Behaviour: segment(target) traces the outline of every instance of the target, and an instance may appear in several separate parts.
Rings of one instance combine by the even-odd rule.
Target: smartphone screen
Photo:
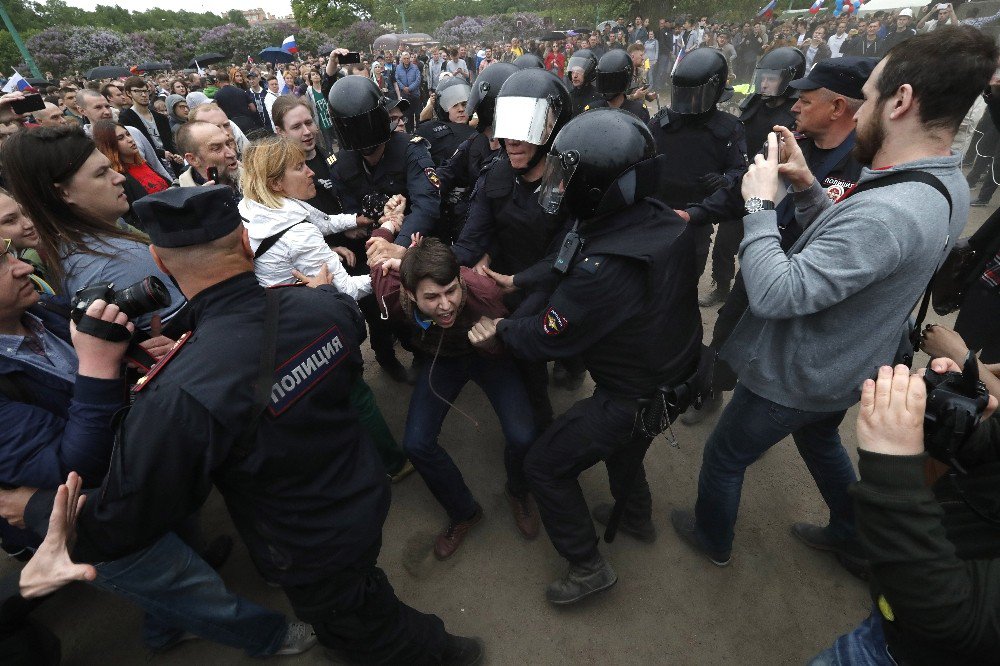
[[[217,185],[218,183],[219,176],[217,167],[208,167],[208,176],[209,180],[214,181]]]
[[[11,103],[11,109],[18,114],[25,114],[37,111],[44,110],[45,104],[41,94],[30,94],[25,96],[20,100],[16,100]]]
[[[344,64],[360,63],[361,61],[359,52],[348,52],[347,54],[341,55],[338,59],[339,63]]]

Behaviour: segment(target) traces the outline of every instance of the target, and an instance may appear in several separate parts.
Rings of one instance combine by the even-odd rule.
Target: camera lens
[[[154,276],[150,276],[138,282],[115,293],[114,301],[125,314],[131,319],[150,313],[171,305],[171,297],[163,282]]]

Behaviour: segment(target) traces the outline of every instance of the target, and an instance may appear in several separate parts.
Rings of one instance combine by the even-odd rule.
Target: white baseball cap
[[[903,16],[909,17],[913,18],[913,13],[912,9],[908,8],[904,8],[899,14],[898,16],[902,17]]]

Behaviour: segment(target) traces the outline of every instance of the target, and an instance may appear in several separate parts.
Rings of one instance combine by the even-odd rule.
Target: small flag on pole
[[[7,84],[2,89],[2,93],[8,93],[16,91],[14,90],[23,91],[31,88],[30,84],[14,69],[14,75],[8,79]]]
[[[764,16],[770,18],[776,5],[776,0],[771,0],[755,15],[758,17]]]
[[[812,14],[817,14],[822,8],[825,3],[825,0],[815,0],[815,1],[808,11]]]
[[[281,48],[285,51],[291,53],[297,53],[298,49],[296,44],[294,35],[286,37],[283,41]]]

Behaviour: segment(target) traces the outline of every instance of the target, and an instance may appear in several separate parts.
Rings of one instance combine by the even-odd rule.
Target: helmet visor
[[[494,138],[522,141],[536,145],[546,145],[558,119],[558,112],[547,99],[508,96],[497,98],[494,116]]]
[[[792,79],[794,72],[789,69],[782,70],[770,69],[761,69],[759,68],[755,70],[753,85],[754,91],[759,94],[766,97],[775,97],[783,95]]]
[[[551,153],[546,156],[545,170],[544,170],[538,192],[538,203],[547,214],[556,214],[559,210],[566,193],[569,183],[579,164],[579,155],[574,151],[569,151],[564,154]]]
[[[718,82],[714,78],[704,84],[695,87],[673,86],[670,105],[670,109],[679,114],[700,114],[708,111],[715,107],[719,86]]]
[[[456,104],[468,101],[471,93],[471,87],[466,84],[452,84],[439,94],[439,103],[446,113]]]
[[[590,58],[580,57],[575,56],[570,58],[567,68],[567,73],[578,71],[586,75],[588,66],[592,62]]]
[[[332,117],[333,124],[341,147],[348,150],[360,150],[374,147],[386,142],[391,137],[390,120],[387,109],[381,104],[372,110],[356,116],[348,117]]]

